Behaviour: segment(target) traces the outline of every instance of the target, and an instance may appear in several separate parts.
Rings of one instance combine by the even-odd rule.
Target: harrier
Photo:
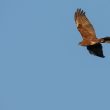
[[[93,27],[93,26],[89,20],[86,16],[84,11],[80,9],[77,9],[74,15],[74,17],[77,28],[81,35],[83,40],[81,41],[83,42],[78,43],[82,46],[86,46],[88,51],[89,51],[89,53],[94,55],[100,57],[104,58],[106,56],[104,56],[101,43],[110,43],[110,37],[98,38],[97,39],[95,31]]]

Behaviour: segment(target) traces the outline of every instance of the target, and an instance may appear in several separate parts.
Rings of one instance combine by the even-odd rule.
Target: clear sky
[[[78,46],[78,43],[82,40],[79,33],[76,28],[73,18],[74,13],[77,8],[81,8],[86,11],[88,17],[93,24],[96,31],[98,37],[110,36],[110,0],[45,0],[1,0],[0,3],[0,110],[110,110],[110,44],[103,45],[104,53],[106,57],[104,58],[100,58],[89,54],[85,47]]]

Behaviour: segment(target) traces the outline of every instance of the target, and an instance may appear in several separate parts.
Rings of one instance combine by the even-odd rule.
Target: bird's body
[[[81,42],[80,43],[81,47],[82,46],[94,45],[94,44],[102,42],[101,40],[103,39],[99,39],[95,38],[97,39],[85,39]]]
[[[80,9],[76,9],[78,10],[76,11],[74,17],[77,28],[81,35],[83,39],[79,44],[82,46],[86,46],[90,54],[92,54],[100,57],[104,57],[102,49],[102,47],[101,43],[110,43],[110,37],[101,38],[97,38],[96,35],[95,31],[92,24],[91,23],[86,16],[84,11]]]

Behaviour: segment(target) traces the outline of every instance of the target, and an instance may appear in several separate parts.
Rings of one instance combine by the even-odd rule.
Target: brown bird
[[[77,9],[74,15],[74,17],[77,28],[81,35],[83,39],[82,42],[78,43],[82,46],[86,46],[88,51],[89,51],[89,53],[94,55],[100,57],[104,58],[105,56],[104,57],[101,43],[110,43],[110,37],[98,38],[97,39],[95,31],[93,27],[93,26],[86,16],[84,11],[80,9]]]

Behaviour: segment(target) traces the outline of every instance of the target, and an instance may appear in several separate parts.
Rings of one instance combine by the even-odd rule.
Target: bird
[[[77,28],[81,35],[83,40],[78,44],[81,46],[85,46],[89,52],[90,54],[103,58],[105,57],[103,53],[103,50],[102,43],[110,43],[110,37],[106,36],[108,37],[98,38],[96,37],[96,33],[94,28],[90,21],[87,17],[85,11],[80,8],[79,8],[75,11],[74,18]]]

